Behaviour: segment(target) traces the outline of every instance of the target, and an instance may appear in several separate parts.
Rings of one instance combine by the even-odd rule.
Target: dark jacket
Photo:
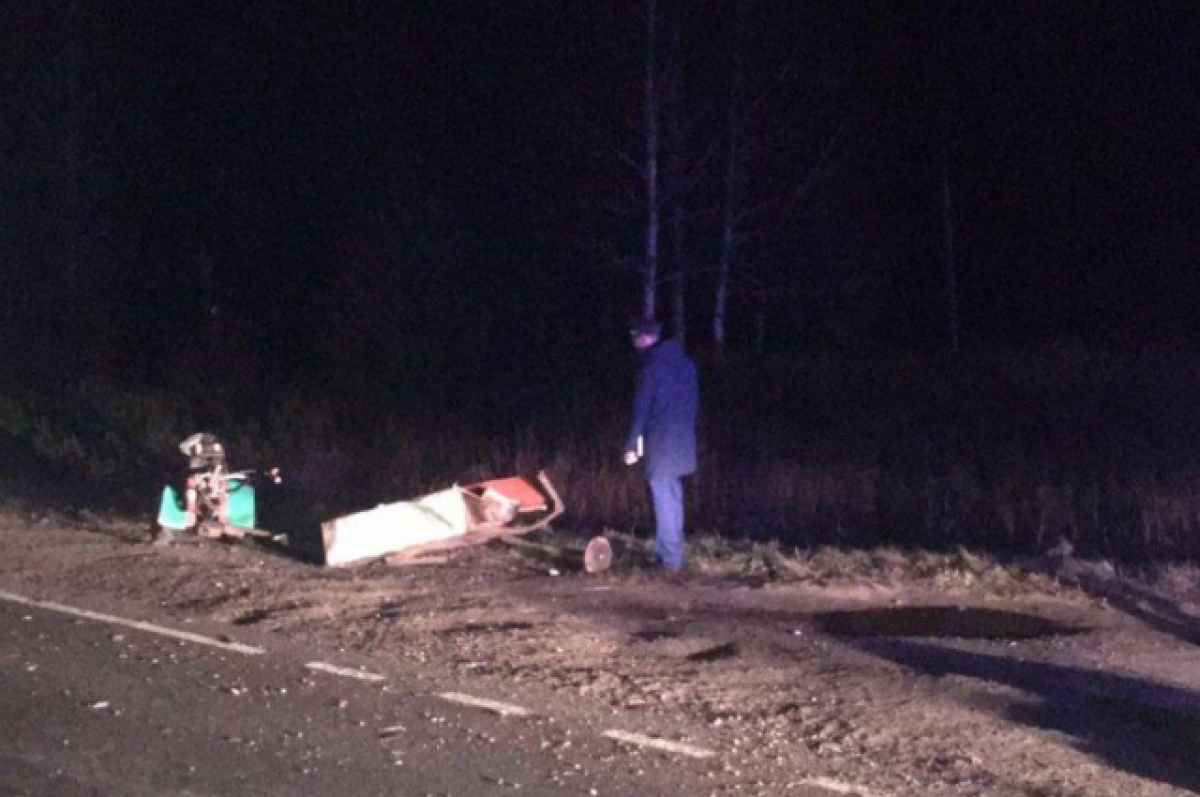
[[[638,377],[631,428],[625,450],[636,450],[638,436],[644,437],[644,465],[647,479],[676,478],[693,473],[696,469],[696,428],[699,400],[699,389],[696,367],[676,338],[661,342],[647,352]]]

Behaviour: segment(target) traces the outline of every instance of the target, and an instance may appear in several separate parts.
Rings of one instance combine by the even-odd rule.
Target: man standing
[[[630,433],[625,446],[625,463],[631,466],[644,457],[645,473],[652,496],[656,527],[656,555],[663,567],[674,574],[682,569],[684,554],[684,508],[682,478],[696,471],[696,427],[699,399],[699,389],[696,367],[677,338],[661,340],[661,324],[651,319],[635,322],[631,330],[632,343],[643,359],[638,378]]]

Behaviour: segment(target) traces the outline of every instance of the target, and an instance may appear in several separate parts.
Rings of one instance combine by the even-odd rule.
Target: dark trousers
[[[684,556],[684,507],[682,478],[650,478],[649,483],[655,515],[655,528],[656,534],[655,549],[658,560],[668,571],[677,572],[682,568]]]

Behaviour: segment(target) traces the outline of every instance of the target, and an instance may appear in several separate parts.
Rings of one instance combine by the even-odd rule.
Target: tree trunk
[[[948,150],[943,163],[942,186],[944,238],[944,247],[943,251],[947,310],[948,340],[951,350],[956,353],[959,349],[960,340],[957,274],[955,256],[954,218],[952,199],[952,189],[950,176],[949,155]]]
[[[760,300],[756,310],[756,353],[760,358],[765,354],[766,324],[767,305],[765,297]]]
[[[684,155],[684,139],[681,118],[683,111],[683,85],[680,22],[675,18],[672,30],[668,85],[669,103],[668,128],[669,136],[668,151],[670,183],[672,255],[672,318],[674,335],[685,348],[687,331],[686,304],[687,264],[686,260],[685,229],[686,159]]]
[[[713,352],[715,363],[720,364],[725,361],[729,286],[733,241],[733,224],[727,212],[723,228],[718,267],[713,324]]]
[[[82,173],[83,164],[82,139],[83,115],[81,86],[83,62],[81,9],[79,0],[73,0],[68,4],[67,33],[67,87],[64,140],[64,163],[66,219],[64,278],[63,287],[69,302],[73,302],[77,297],[83,252],[84,214],[82,191]]]
[[[724,179],[724,203],[713,320],[713,359],[718,365],[723,363],[727,354],[727,338],[728,306],[735,234],[735,213],[736,191],[740,154],[739,149],[738,104],[742,76],[740,23],[734,46],[734,65],[727,111],[727,158]]]
[[[672,220],[675,267],[672,286],[672,310],[673,334],[686,349],[687,331],[686,308],[686,294],[687,270],[684,255],[683,207],[680,203],[673,210]]]
[[[646,0],[646,27],[647,36],[645,74],[645,131],[647,160],[645,166],[645,173],[647,208],[647,224],[643,270],[643,298],[642,317],[649,319],[657,318],[657,292],[660,214],[659,181],[659,162],[658,97],[656,51],[657,17],[657,0]]]

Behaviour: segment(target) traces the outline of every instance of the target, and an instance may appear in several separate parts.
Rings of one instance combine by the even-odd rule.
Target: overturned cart
[[[412,500],[390,503],[322,523],[322,539],[325,565],[343,566],[384,559],[390,564],[406,564],[428,554],[466,547],[494,539],[521,535],[545,528],[564,511],[563,504],[545,472],[538,474],[536,482],[519,477],[499,479],[466,486],[456,486]]]

